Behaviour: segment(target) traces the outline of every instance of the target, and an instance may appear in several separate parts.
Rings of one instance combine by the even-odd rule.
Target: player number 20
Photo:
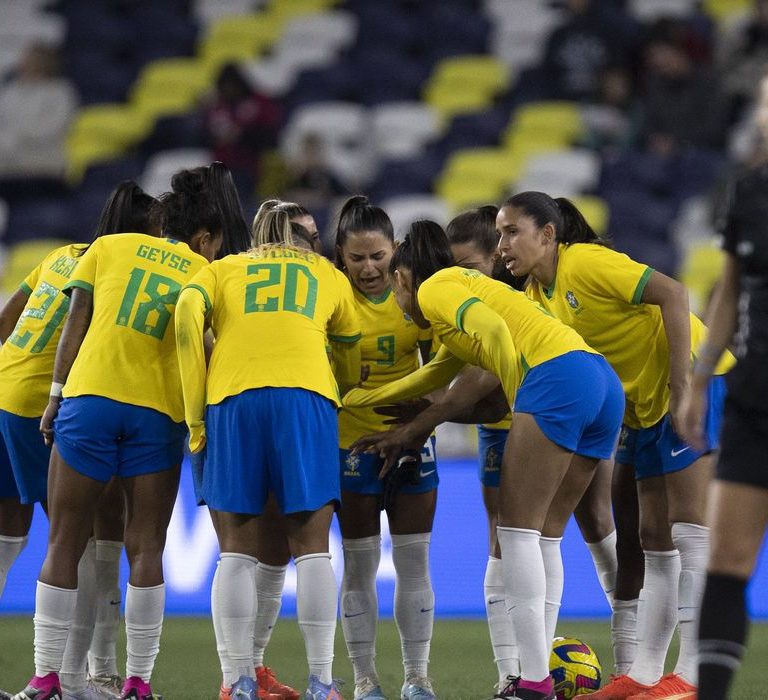
[[[299,313],[311,319],[314,315],[316,306],[318,283],[317,279],[305,265],[294,263],[281,264],[277,263],[258,263],[247,266],[247,274],[258,277],[257,280],[246,285],[244,313],[287,311]],[[285,279],[284,290],[281,298],[279,289],[273,289],[280,285],[283,275],[285,269]],[[306,290],[304,299],[299,299],[299,286],[304,286]],[[302,279],[305,285],[300,285]]]

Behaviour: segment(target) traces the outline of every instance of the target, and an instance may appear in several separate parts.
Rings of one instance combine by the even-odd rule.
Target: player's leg
[[[258,602],[256,620],[254,631],[253,662],[260,689],[287,700],[298,700],[299,694],[296,690],[280,682],[270,668],[264,665],[264,654],[281,609],[283,588],[290,555],[287,539],[287,526],[273,493],[270,494],[261,517],[258,521],[257,546],[256,547],[258,563],[256,574],[256,589]]]
[[[95,552],[94,572],[96,617],[90,646],[88,652],[88,672],[92,682],[109,692],[119,693],[122,688],[123,680],[118,673],[116,655],[116,638],[120,622],[120,608],[122,597],[120,585],[120,558],[123,549],[125,498],[121,483],[116,477],[107,486],[99,501],[94,526]]]
[[[355,698],[373,698],[382,696],[375,663],[376,632],[378,617],[378,600],[376,586],[376,577],[381,557],[380,512],[376,466],[371,466],[365,482],[371,481],[376,490],[372,494],[344,489],[352,479],[342,475],[342,504],[338,514],[344,554],[344,571],[341,589],[341,622],[348,653],[354,672]],[[367,462],[374,462],[373,456],[361,455],[362,459],[356,470],[360,480],[364,471],[368,471]],[[341,469],[345,469],[347,461],[345,457],[341,462]],[[350,488],[357,488],[357,483],[349,483]]]
[[[602,588],[609,604],[612,609],[617,573],[616,528],[613,518],[611,495],[611,487],[613,468],[613,460],[601,460],[598,464],[591,482],[575,509],[574,516],[592,558]]]
[[[416,697],[426,699],[434,695],[428,676],[428,666],[433,626],[435,601],[429,569],[429,549],[437,499],[437,488],[419,493],[400,492],[397,497],[395,508],[388,512],[392,544],[393,561],[396,573],[394,616],[400,635],[404,669],[404,683],[401,696],[407,698]]]
[[[33,504],[21,504],[18,496],[0,497],[0,598],[2,597],[8,573],[13,564],[26,545],[34,508]],[[0,489],[0,494],[8,493]],[[11,482],[13,478],[11,474]]]
[[[598,460],[578,455],[574,455],[566,473],[562,480],[549,508],[541,533],[540,544],[544,565],[546,580],[545,610],[546,618],[546,639],[550,645],[555,635],[557,620],[561,603],[564,581],[564,573],[560,546],[565,528],[570,517],[581,500],[595,473]]]

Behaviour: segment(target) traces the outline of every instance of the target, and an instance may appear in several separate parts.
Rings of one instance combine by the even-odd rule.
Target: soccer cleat
[[[506,684],[502,687],[501,682],[495,686],[499,691],[493,696],[493,700],[501,700],[514,697],[514,692],[520,680],[520,676],[507,675]]]
[[[650,691],[654,687],[641,684],[631,678],[625,674],[613,676],[609,682],[590,696],[590,700],[628,700],[631,696]]]
[[[687,695],[696,691],[696,687],[686,681],[680,676],[674,673],[670,673],[663,676],[650,690],[631,696],[629,700],[658,700],[676,698],[682,695]]]
[[[62,692],[59,679],[57,674],[52,672],[42,677],[35,676],[31,679],[26,688],[18,693],[13,695],[4,692],[0,693],[0,700],[62,700]]]
[[[431,680],[425,677],[413,677],[406,680],[401,691],[401,700],[435,700],[436,697],[432,685]]]
[[[386,697],[376,678],[365,677],[360,680],[360,682],[356,683],[354,691],[354,700],[386,700]]]
[[[539,682],[525,681],[520,677],[512,676],[508,676],[509,683],[494,697],[499,698],[516,698],[520,700],[556,700],[557,696],[554,689],[554,683],[551,677]]]
[[[106,692],[112,698],[119,699],[124,684],[124,680],[118,675],[106,675],[102,676],[89,676],[88,680],[90,684]]]
[[[299,700],[301,694],[290,686],[280,683],[270,667],[259,666],[255,668],[259,691],[259,697],[263,700]]]
[[[697,691],[694,690],[690,692],[669,696],[668,695],[667,700],[697,700]]]
[[[153,693],[150,684],[145,682],[139,677],[134,676],[126,679],[120,696],[120,700],[163,700],[161,695]]]
[[[323,684],[317,675],[311,674],[308,679],[308,687],[305,694],[305,700],[343,700],[343,699],[337,687],[335,679],[330,685]]]
[[[96,686],[89,682],[87,686],[81,690],[76,692],[70,692],[65,690],[63,693],[63,700],[112,700],[118,696],[112,694],[101,688]]]
[[[259,689],[256,680],[247,676],[241,676],[232,686],[230,690],[230,696],[231,700],[258,700],[258,691]]]

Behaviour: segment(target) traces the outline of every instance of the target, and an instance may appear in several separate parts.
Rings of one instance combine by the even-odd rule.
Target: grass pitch
[[[152,686],[168,700],[217,700],[220,677],[212,626],[208,618],[169,617],[165,620],[160,652]],[[481,700],[492,697],[496,676],[485,621],[438,619],[435,624],[430,670],[440,700]],[[16,692],[22,688],[32,674],[32,618],[0,617],[0,689]],[[274,668],[282,680],[303,691],[306,678],[303,641],[295,619],[286,618],[278,621],[265,661]],[[752,625],[748,651],[731,696],[732,700],[768,700],[768,686],[764,675],[768,656],[768,625]],[[392,620],[382,620],[380,624],[378,638],[378,667],[384,692],[394,700],[399,697],[402,674],[398,634]],[[582,639],[593,646],[601,659],[605,678],[609,675],[612,663],[608,621],[561,620],[557,634]],[[352,673],[339,627],[337,631],[334,675],[348,682],[341,692],[349,700],[353,697]],[[123,670],[125,656],[123,635],[118,654]],[[676,657],[676,646],[669,655],[673,662]]]

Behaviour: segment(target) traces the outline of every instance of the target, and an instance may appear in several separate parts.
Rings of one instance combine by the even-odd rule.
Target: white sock
[[[298,622],[304,638],[310,674],[317,675],[322,683],[329,685],[332,681],[332,668],[337,611],[337,588],[335,576],[331,564],[331,553],[316,553],[298,557],[295,561],[297,572],[297,614]]]
[[[709,551],[709,528],[691,523],[674,523],[671,528],[673,542],[680,553],[681,565],[678,600],[678,615],[680,638],[680,645],[677,663],[674,672],[693,685],[698,685],[698,619],[705,582]]]
[[[375,656],[376,631],[378,615],[378,603],[376,585],[376,576],[380,561],[381,549],[381,535],[351,539],[343,539],[344,563],[344,571],[341,593],[341,622],[349,657],[353,666],[355,684],[359,683],[363,678],[376,679]]]
[[[76,605],[77,589],[63,589],[37,581],[34,623],[34,651],[35,675],[41,677],[53,672],[57,673],[60,671],[66,644]]]
[[[28,536],[16,537],[0,535],[0,598],[2,596],[5,586],[8,573],[13,564],[26,545],[28,540]]]
[[[502,554],[502,569],[509,613],[515,631],[520,655],[521,675],[525,680],[536,682],[546,679],[549,674],[549,660],[551,643],[546,640],[545,613],[546,581],[543,558],[539,542],[540,531],[497,526],[497,535]]]
[[[254,667],[264,666],[263,657],[279,615],[282,603],[282,593],[287,569],[287,565],[279,566],[268,565],[260,561],[256,571],[257,615],[254,629],[253,662]]]
[[[616,547],[617,536],[615,530],[601,541],[594,543],[585,543],[591,555],[597,575],[609,605],[613,606],[614,595],[618,565]]]
[[[645,551],[645,571],[643,587],[640,593],[637,617],[637,650],[636,657],[629,672],[630,677],[641,684],[650,685],[655,684],[663,673],[666,656],[677,622],[678,589],[680,574],[680,556],[678,550],[657,552]]]
[[[219,631],[223,639],[227,662],[222,661],[222,669],[224,673],[224,685],[229,688],[242,676],[255,678],[255,670],[252,662],[253,650],[253,635],[257,612],[256,573],[258,562],[255,558],[244,554],[222,551],[217,572],[216,601],[212,606],[218,618]]]
[[[503,686],[507,681],[508,676],[516,676],[520,674],[520,664],[513,626],[507,611],[506,597],[504,589],[501,560],[491,556],[488,560],[484,582],[484,593],[490,637],[499,676],[499,683]]]
[[[540,537],[540,544],[544,565],[546,581],[545,608],[545,624],[546,638],[550,648],[555,635],[564,586],[564,574],[561,547],[562,538],[556,538]]]
[[[405,535],[392,535],[392,554],[396,577],[394,600],[394,616],[400,634],[405,677],[406,681],[416,678],[427,678],[427,673],[434,618],[434,594],[431,582],[429,567],[429,549],[431,532]]]
[[[135,587],[128,583],[125,610],[125,620],[127,640],[127,653],[126,676],[131,677],[137,676],[147,683],[149,683],[159,649],[159,645],[163,621],[165,598],[165,583],[150,587]]]
[[[614,674],[619,675],[627,674],[636,656],[637,642],[637,623],[638,599],[628,600],[622,600],[614,599],[611,619],[611,633],[614,661]]]
[[[116,657],[116,639],[120,623],[121,590],[120,585],[120,559],[124,543],[118,541],[96,540],[96,565],[97,605],[95,626],[88,656],[88,668],[91,676],[118,676]]]
[[[96,604],[97,590],[95,577],[96,569],[96,543],[91,539],[87,544],[78,566],[78,589],[75,610],[66,645],[60,673],[59,673],[62,689],[73,694],[84,689],[87,683],[87,655],[93,633],[96,616]]]
[[[218,602],[220,598],[219,588],[220,578],[220,562],[218,560],[212,583],[211,594],[211,612],[216,643],[217,653],[219,657],[222,676],[222,684],[226,686],[226,679],[231,678],[234,672],[226,650],[226,645],[220,621],[221,617]]]

